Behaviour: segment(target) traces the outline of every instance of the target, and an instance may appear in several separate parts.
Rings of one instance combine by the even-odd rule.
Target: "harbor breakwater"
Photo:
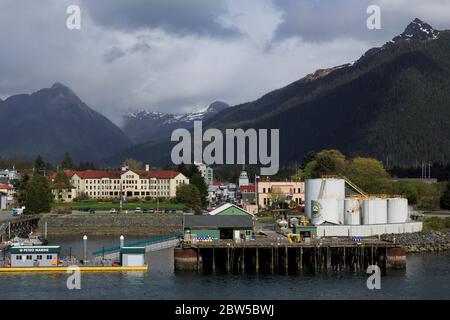
[[[47,233],[49,236],[54,235],[82,235],[86,234],[95,235],[119,235],[154,236],[179,232],[182,230],[182,215],[163,215],[135,214],[121,215],[113,214],[109,215],[105,214],[67,214],[63,215],[59,214],[49,214],[42,216],[39,222],[39,230],[43,235],[45,231],[45,225],[47,225]]]
[[[386,234],[381,236],[381,239],[387,241],[400,245],[404,247],[407,253],[434,252],[442,251],[446,250],[450,250],[450,230],[446,231],[434,231],[413,233],[395,234]]]

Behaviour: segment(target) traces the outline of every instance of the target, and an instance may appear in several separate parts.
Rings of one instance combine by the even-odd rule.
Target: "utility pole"
[[[429,179],[431,179],[431,161],[429,161]]]

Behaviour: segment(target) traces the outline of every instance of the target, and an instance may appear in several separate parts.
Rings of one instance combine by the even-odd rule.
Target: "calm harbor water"
[[[368,290],[366,286],[367,275],[363,274],[337,273],[309,275],[244,275],[217,274],[211,275],[190,272],[174,272],[173,263],[173,249],[147,254],[146,258],[150,269],[145,273],[83,273],[81,279],[81,290],[68,290],[66,286],[67,274],[62,273],[36,274],[0,274],[0,299],[182,299],[340,299],[450,299],[450,252],[408,255],[407,270],[398,271],[390,270],[388,274],[381,277],[381,290]],[[82,257],[82,244],[81,237],[50,238],[50,244],[57,244],[63,247],[62,255],[69,255],[69,250],[78,257]],[[88,252],[118,244],[118,238],[89,237]],[[137,240],[128,238],[126,242]]]

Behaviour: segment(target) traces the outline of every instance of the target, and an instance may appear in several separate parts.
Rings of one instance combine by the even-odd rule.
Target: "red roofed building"
[[[8,184],[0,184],[0,207],[1,209],[5,209],[13,203],[14,199],[14,194],[15,192],[14,187]]]
[[[159,170],[155,171],[151,170],[141,171],[137,172],[125,169],[126,170],[95,170],[77,171],[67,170],[65,172],[75,190],[75,198],[82,194],[94,199],[117,198],[144,198],[148,197],[153,198],[175,198],[177,186],[184,184],[189,184],[189,179],[179,172],[171,170]],[[56,175],[50,177],[53,181]]]

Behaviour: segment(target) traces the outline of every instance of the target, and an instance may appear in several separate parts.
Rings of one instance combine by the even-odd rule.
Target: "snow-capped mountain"
[[[381,47],[372,48],[365,53],[358,61],[363,60],[368,57],[374,55],[395,44],[402,41],[408,41],[412,39],[422,41],[431,41],[435,40],[439,37],[440,31],[436,30],[430,25],[428,23],[424,22],[418,18],[416,18],[405,28],[404,32],[396,36],[391,40],[385,44]]]
[[[143,110],[135,111],[124,114],[124,122],[122,128],[123,130],[133,142],[138,143],[145,142],[164,137],[167,137],[171,135],[172,131],[178,128],[184,128],[189,129],[193,127],[193,122],[197,120],[205,120],[219,112],[229,107],[227,103],[219,101],[215,101],[205,108],[191,113],[181,114],[172,114],[153,111]]]
[[[416,18],[408,25],[403,33],[393,38],[391,42],[396,42],[402,39],[409,39],[413,38],[423,40],[434,40],[438,38],[439,32],[427,23],[417,18]]]

